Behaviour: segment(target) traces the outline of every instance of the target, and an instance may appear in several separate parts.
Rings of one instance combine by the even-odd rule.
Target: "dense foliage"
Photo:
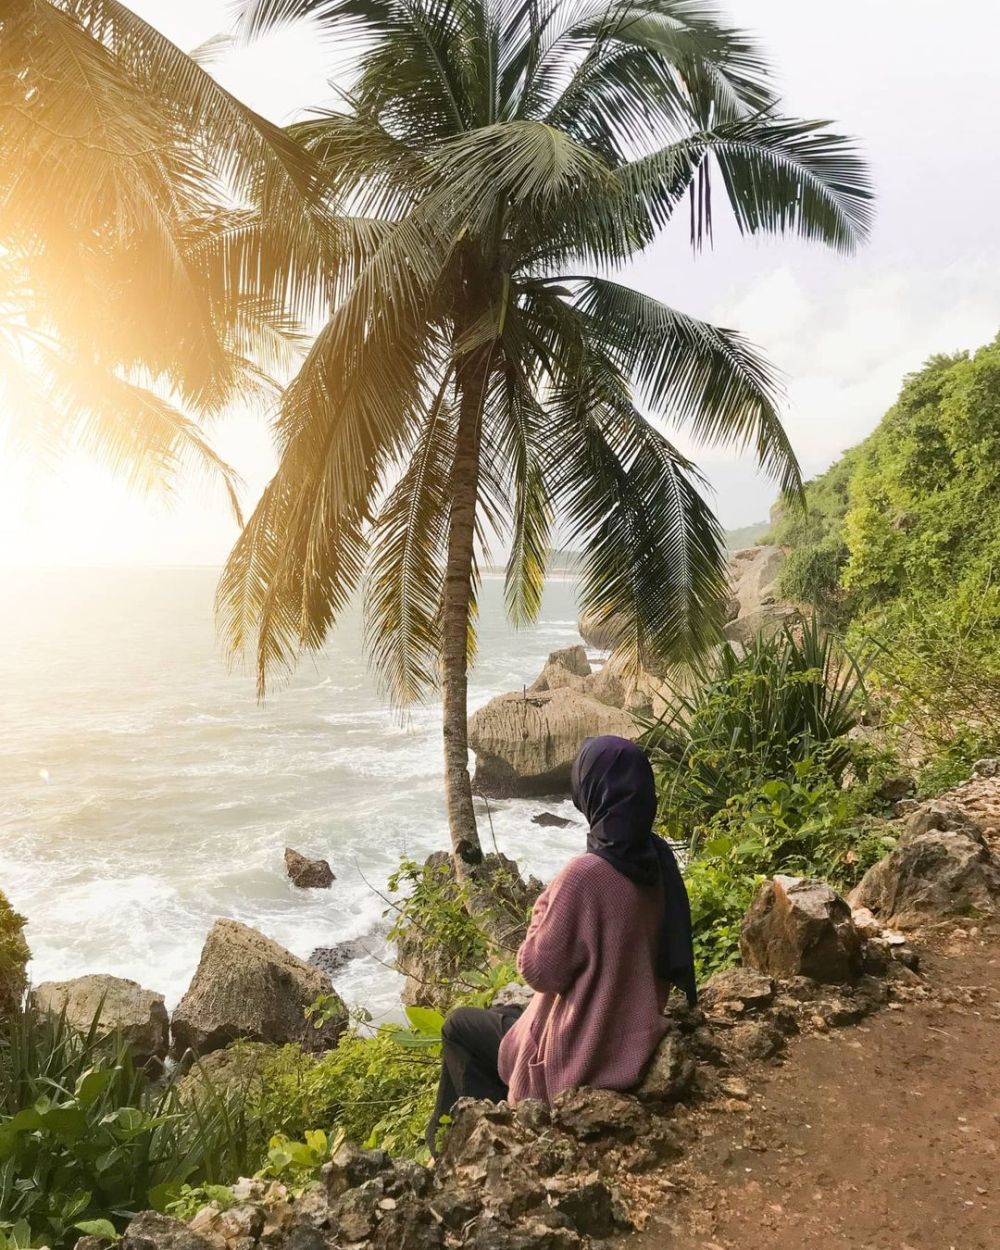
[[[1000,614],[1000,479],[995,472],[1000,445],[1000,343],[999,339],[973,354],[935,357],[905,381],[900,396],[873,434],[807,487],[808,513],[788,509],[773,528],[771,539],[790,548],[781,588],[790,597],[810,604],[845,627],[852,647],[868,659],[874,688],[882,695],[897,721],[914,730],[935,750],[968,742],[961,759],[990,745],[1000,706],[1000,654],[995,641]]]
[[[16,1012],[22,1001],[27,984],[26,969],[30,953],[23,934],[25,920],[12,907],[4,894],[0,891],[0,1021],[8,1018]]]
[[[195,1108],[182,1106],[175,1091],[151,1084],[145,1074],[134,1068],[123,1040],[76,1033],[61,1020],[37,1015],[31,1008],[4,1024],[0,1033],[0,1233],[11,1234],[17,1226],[30,1232],[34,1244],[61,1246],[73,1243],[83,1230],[107,1235],[123,1227],[131,1213],[156,1205],[162,1194],[180,1183],[233,1180],[247,1165],[246,1140],[240,1110],[220,1096]]]

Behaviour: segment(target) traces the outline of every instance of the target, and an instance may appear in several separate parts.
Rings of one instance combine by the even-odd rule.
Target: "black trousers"
[[[437,1155],[437,1136],[441,1118],[449,1114],[458,1098],[468,1097],[499,1102],[506,1098],[508,1090],[498,1073],[498,1056],[501,1039],[522,1013],[523,1008],[512,1006],[488,1008],[458,1008],[449,1013],[442,1028],[442,1067],[435,1109],[426,1134],[427,1143],[433,1155]]]

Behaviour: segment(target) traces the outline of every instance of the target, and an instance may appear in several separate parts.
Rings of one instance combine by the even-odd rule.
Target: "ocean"
[[[253,926],[304,958],[315,948],[385,931],[385,881],[404,855],[418,859],[448,845],[442,778],[439,706],[417,707],[404,723],[382,698],[366,664],[359,610],[348,615],[320,655],[305,659],[295,675],[258,704],[251,675],[229,672],[215,634],[212,609],[216,570],[174,569],[0,572],[0,888],[28,919],[32,980],[63,979],[94,971],[129,977],[177,1002],[195,970],[205,936],[216,917],[231,917]],[[534,679],[549,651],[578,642],[574,580],[550,580],[537,627],[517,633],[504,622],[502,580],[490,576],[480,593],[480,657],[471,678],[470,709]],[[582,846],[583,827],[541,828],[530,820],[541,809],[576,817],[569,801],[478,801],[482,837],[545,879]],[[400,984],[383,939],[376,939],[370,955],[347,965],[334,980],[343,998],[383,1019],[398,1016]],[[284,876],[284,847],[328,859],[337,878],[331,890],[299,891]]]

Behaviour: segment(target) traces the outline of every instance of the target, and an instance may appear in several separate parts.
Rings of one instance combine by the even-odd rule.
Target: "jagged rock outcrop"
[[[798,614],[796,608],[780,599],[777,583],[786,558],[782,547],[762,545],[746,548],[734,553],[729,562],[731,597],[726,616],[725,636],[731,641],[746,643],[759,631],[775,631]]]
[[[535,693],[512,693],[499,696],[473,714],[469,723],[469,744],[476,754],[475,788],[479,793],[495,796],[560,794],[568,791],[571,765],[584,739],[606,733],[635,739],[640,732],[633,718],[623,710],[601,702],[584,691],[567,686]]]
[[[347,1009],[340,1003],[327,976],[257,931],[234,920],[219,919],[206,939],[197,971],[172,1018],[173,1047],[178,1056],[190,1050],[199,1055],[222,1048],[238,1038],[275,1043],[297,1042],[308,1048],[323,1049],[335,1045],[347,1023]],[[321,995],[330,996],[341,1009],[318,1029],[304,1017],[306,1009]]]
[[[32,999],[37,1009],[54,1016],[63,1016],[72,1028],[85,1034],[98,1022],[98,1032],[106,1035],[117,1031],[127,1043],[134,1062],[140,1066],[159,1067],[167,1055],[169,1047],[169,1021],[163,995],[144,988],[135,981],[102,974],[93,974],[59,982],[43,982],[32,990]]]
[[[585,689],[585,679],[591,676],[592,668],[583,644],[571,647],[558,650],[550,654],[540,674],[528,689],[533,693],[564,688]]]
[[[286,848],[284,854],[284,862],[287,875],[296,887],[305,889],[322,888],[329,888],[336,878],[326,859],[311,859],[290,848]]]
[[[891,853],[869,869],[851,896],[853,906],[867,908],[884,922],[903,928],[915,927],[937,918],[969,916],[1000,916],[1000,861],[990,848],[984,832],[970,814],[968,807],[948,797],[922,804],[908,816],[905,834]]]
[[[830,887],[821,882],[779,875],[761,886],[742,924],[740,942],[741,955],[746,966],[768,975],[788,977],[805,976],[822,983],[838,984],[852,980],[861,973],[863,961],[861,938],[852,921],[850,906]]]
[[[499,853],[489,853],[469,874],[462,888],[471,896],[471,910],[488,940],[495,944],[496,957],[506,959],[523,941],[531,908],[543,888],[541,882],[534,877],[522,878],[516,862]],[[406,977],[402,998],[406,1005],[428,1006],[445,1011],[463,988],[462,973],[469,970],[466,955],[450,949],[416,925],[411,925],[396,937],[396,964]],[[455,877],[452,856],[446,852],[434,852],[425,860],[424,871],[431,874],[436,886],[446,898],[458,896],[459,888]]]

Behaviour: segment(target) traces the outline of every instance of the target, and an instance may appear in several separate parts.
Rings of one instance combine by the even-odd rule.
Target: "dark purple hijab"
[[[653,832],[657,803],[653,772],[645,752],[633,742],[611,735],[586,739],[572,767],[572,800],[590,824],[586,848],[638,885],[662,884],[665,907],[659,940],[657,975],[685,993],[691,1006],[697,1002],[690,909],[686,888],[670,846]]]

